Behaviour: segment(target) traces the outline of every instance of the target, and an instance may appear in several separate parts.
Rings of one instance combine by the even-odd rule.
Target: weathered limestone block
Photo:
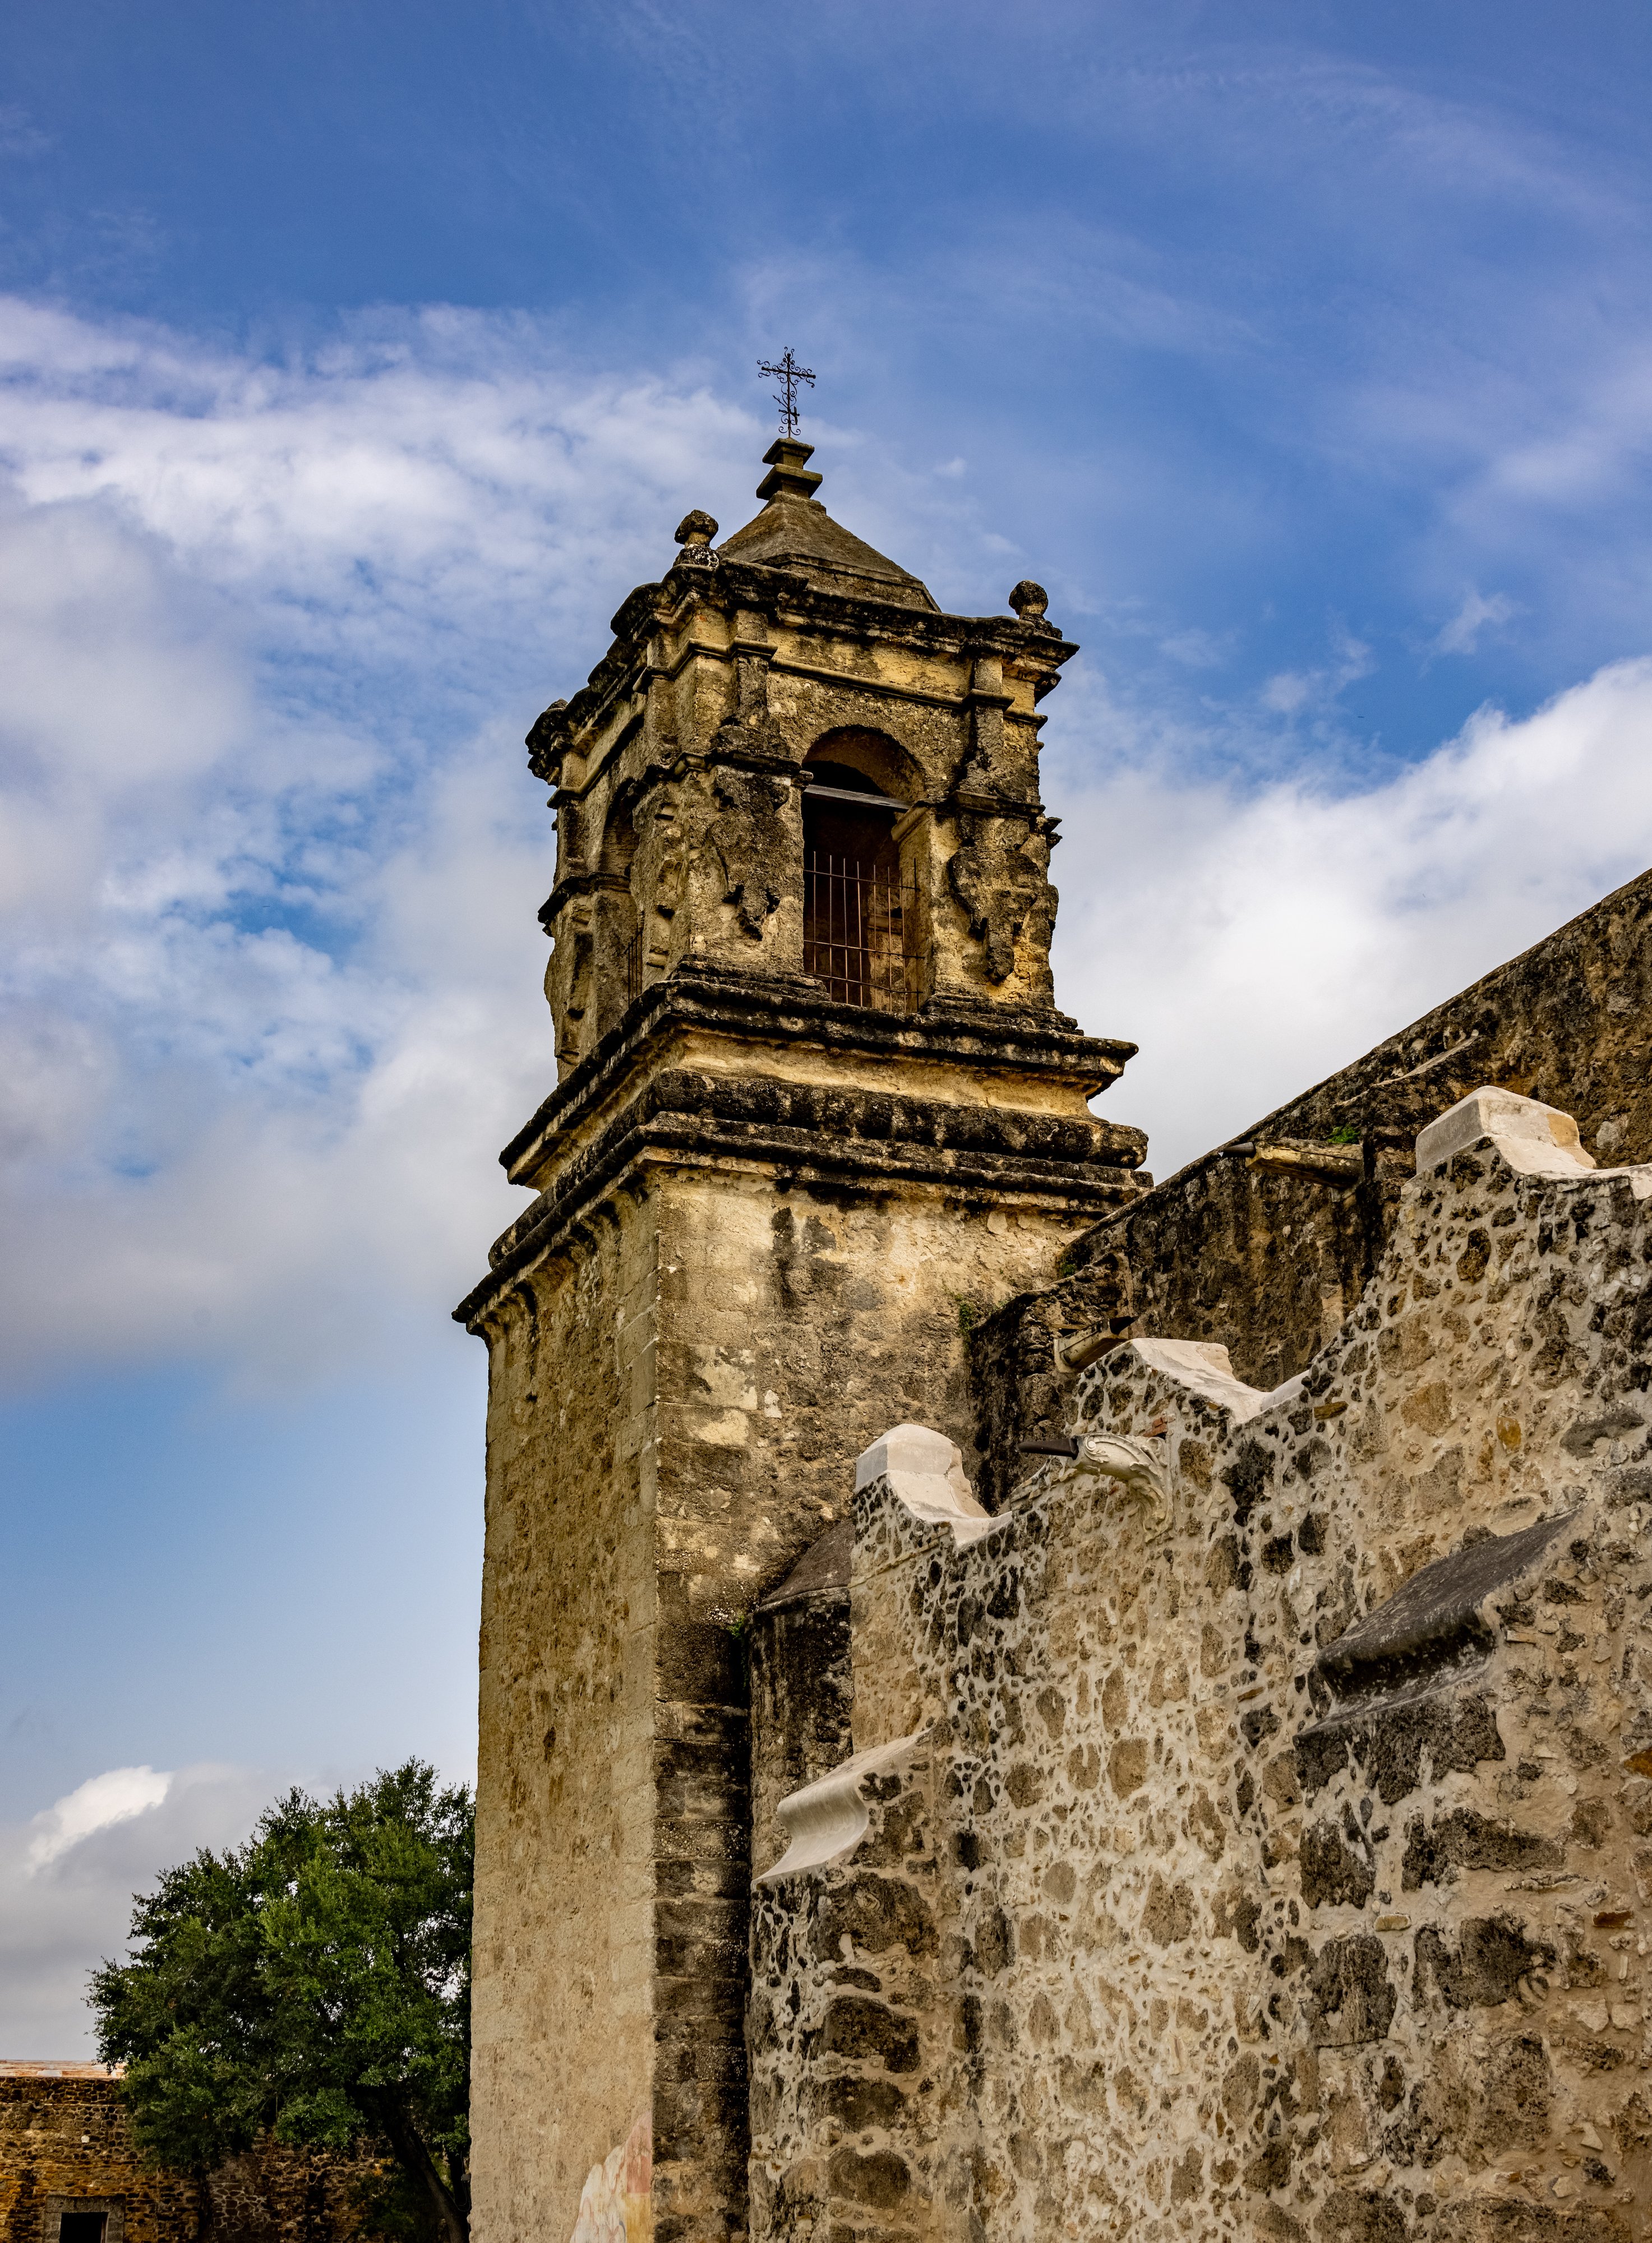
[[[1652,2049],[1645,1958],[1652,1895],[1652,1171],[1592,1169],[1541,1105],[1481,1094],[1423,1142],[1386,1252],[1352,1317],[1303,1376],[1265,1395],[1240,1383],[1211,1345],[1129,1342],[1081,1376],[1069,1430],[1139,1463],[1168,1505],[1168,1530],[1123,1478],[1055,1458],[1030,1472],[998,1517],[965,1543],[874,1478],[856,1494],[852,1585],[853,1744],[863,1756],[921,1730],[927,1756],[925,1907],[941,1940],[930,2023],[952,2055],[931,2072],[920,2120],[892,2101],[863,2129],[858,2106],[810,2128],[818,2044],[752,2038],[753,2085],[802,2160],[877,2149],[900,2163],[922,2221],[864,2233],[1277,2239],[1277,2243],[1433,2243],[1467,2236],[1630,2243],[1652,2203]],[[853,1889],[865,1842],[819,1867],[770,1873],[755,1957],[786,2000],[786,1961],[826,1885]],[[754,2196],[753,2236],[793,2233]]]

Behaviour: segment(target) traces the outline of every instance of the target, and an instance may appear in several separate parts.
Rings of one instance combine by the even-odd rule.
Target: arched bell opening
[[[888,1011],[914,1010],[921,995],[918,900],[904,872],[896,830],[910,805],[888,789],[890,767],[905,759],[896,744],[875,734],[841,733],[827,737],[809,757],[803,801],[805,972],[819,980],[834,1001]]]

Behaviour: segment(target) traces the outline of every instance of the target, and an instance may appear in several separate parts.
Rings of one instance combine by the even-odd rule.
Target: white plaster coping
[[[925,1523],[950,1525],[957,1548],[975,1541],[997,1523],[976,1500],[963,1472],[961,1450],[945,1435],[915,1424],[902,1424],[890,1430],[862,1452],[856,1463],[854,1485],[856,1492],[880,1478],[887,1480],[893,1493],[913,1516]]]
[[[1226,1347],[1222,1344],[1139,1337],[1123,1343],[1149,1371],[1192,1392],[1238,1424],[1298,1398],[1305,1376],[1300,1372],[1270,1391],[1255,1389],[1236,1377]],[[1151,1496],[1160,1512],[1159,1532],[1169,1520],[1169,1474],[1164,1446],[1155,1437],[1078,1432],[1078,1456],[1041,1470],[1036,1485],[1049,1486],[1102,1476],[1122,1481],[1128,1492]]]
[[[1642,1165],[1600,1169],[1594,1157],[1583,1148],[1575,1120],[1566,1113],[1512,1092],[1487,1086],[1470,1093],[1422,1131],[1416,1141],[1416,1171],[1423,1175],[1473,1144],[1489,1140],[1507,1163],[1519,1173],[1576,1182],[1588,1176],[1601,1181],[1627,1175],[1635,1199],[1652,1197],[1652,1167]]]
[[[1254,1415],[1269,1404],[1272,1397],[1237,1379],[1226,1347],[1218,1344],[1142,1337],[1127,1343],[1146,1367],[1182,1384],[1240,1422]]]
[[[834,1865],[853,1852],[865,1835],[871,1817],[860,1788],[867,1778],[901,1763],[929,1734],[927,1728],[889,1743],[861,1751],[819,1780],[781,1800],[774,1811],[789,1840],[787,1851],[777,1863],[753,1881],[758,1884],[772,1883],[799,1870]]]
[[[1491,1138],[1508,1164],[1521,1173],[1571,1177],[1597,1167],[1594,1158],[1583,1148],[1575,1121],[1568,1114],[1514,1093],[1493,1087],[1482,1087],[1465,1096],[1421,1131],[1415,1143],[1416,1172],[1422,1175],[1481,1139]]]

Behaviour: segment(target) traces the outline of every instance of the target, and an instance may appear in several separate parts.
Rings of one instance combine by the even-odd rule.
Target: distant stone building
[[[550,973],[559,1086],[502,1157],[535,1195],[458,1314],[489,1343],[489,1495],[482,1645],[473,2125],[476,2238],[912,2240],[1262,2236],[1273,2243],[1629,2243],[1652,2196],[1652,2053],[1640,1999],[1652,1873],[1652,1188],[1650,881],[1636,884],[1231,1144],[1154,1189],[1139,1133],[1089,1114],[1133,1047],[1084,1037],[1052,1004],[1050,818],[1037,791],[1038,705],[1072,652],[1026,583],[1004,618],[956,618],[819,505],[807,446],[778,442],[757,519],[717,549],[709,516],[688,516],[672,569],[626,600],[591,682],[529,736],[558,817]],[[1619,1169],[1596,1170],[1562,1106]]]
[[[374,2170],[370,2162],[267,2144],[219,2167],[203,2191],[194,2179],[145,2163],[133,2141],[115,2073],[95,2063],[0,2061],[0,2238],[6,2243],[192,2243],[209,2234],[215,2243],[353,2243],[362,2229],[360,2183]]]

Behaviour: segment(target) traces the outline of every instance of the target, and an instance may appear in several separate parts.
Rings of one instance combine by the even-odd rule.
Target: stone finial
[[[1054,629],[1048,623],[1046,614],[1049,596],[1042,586],[1029,579],[1023,579],[1017,583],[1008,596],[1008,604],[1022,623],[1034,628]]]
[[[718,525],[716,519],[702,509],[695,509],[685,515],[674,532],[674,540],[682,549],[676,565],[710,568],[717,566],[717,556],[710,549],[710,541],[718,532]]]
[[[857,1492],[880,1478],[886,1479],[897,1499],[916,1518],[927,1523],[949,1525],[960,1546],[988,1530],[994,1520],[975,1499],[963,1473],[961,1451],[942,1433],[909,1422],[894,1427],[867,1448],[857,1460],[854,1484]]]
[[[1476,1142],[1489,1138],[1510,1166],[1521,1173],[1569,1178],[1595,1169],[1595,1161],[1582,1147],[1577,1125],[1572,1116],[1536,1101],[1496,1087],[1482,1086],[1447,1109],[1418,1135],[1415,1151],[1416,1173],[1423,1175]]]
[[[767,502],[782,497],[809,501],[824,479],[820,474],[806,468],[814,448],[794,438],[779,436],[763,456],[771,471],[758,486],[756,495]]]

